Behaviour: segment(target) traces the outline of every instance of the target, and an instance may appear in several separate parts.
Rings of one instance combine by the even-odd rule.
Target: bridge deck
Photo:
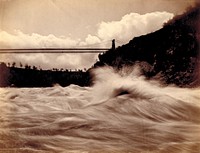
[[[0,54],[19,54],[36,53],[101,53],[106,51],[110,49],[111,48],[26,48],[18,49],[20,48],[17,48],[13,49],[0,49]]]

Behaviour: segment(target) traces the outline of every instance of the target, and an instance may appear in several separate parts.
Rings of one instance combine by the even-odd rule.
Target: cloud
[[[0,31],[0,48],[40,48],[55,47],[59,48],[70,47],[82,47],[80,46],[89,47],[111,47],[111,40],[116,38],[116,42],[121,42],[115,45],[121,45],[127,42],[134,37],[146,34],[157,30],[162,28],[163,24],[173,17],[173,14],[165,12],[153,12],[141,15],[136,13],[131,13],[124,16],[122,18],[120,21],[104,22],[99,23],[97,27],[96,35],[89,34],[84,40],[77,39],[73,39],[69,37],[61,36],[58,37],[52,34],[46,35],[42,35],[35,33],[30,34],[26,34],[19,30],[15,30],[12,34],[5,31]],[[47,69],[55,67],[58,68],[66,68],[70,69],[81,68],[87,68],[91,67],[97,58],[97,54],[35,54],[19,54],[17,55],[13,54],[8,55],[0,55],[0,61],[4,61],[9,62],[15,61],[16,63],[20,62],[26,64],[33,65]]]
[[[76,69],[78,68],[82,69],[86,67],[87,68],[91,67],[98,55],[94,54],[87,54],[83,55],[79,54],[44,54],[40,53],[42,54],[0,54],[0,61],[9,62],[9,63],[16,62],[18,67],[20,63],[32,65],[43,68],[43,69],[60,68]],[[26,34],[18,30],[15,30],[13,34],[9,33],[5,31],[0,31],[0,48],[52,48],[58,48],[77,47],[81,45],[79,40],[75,40],[63,36],[57,37],[52,34],[45,36],[34,33],[32,34]],[[97,37],[89,35],[88,36],[83,43],[85,45],[96,43],[99,43],[100,41]]]
[[[104,22],[99,23],[98,26],[96,35],[93,35],[89,34],[85,40],[85,41],[80,43],[80,45],[84,45],[93,44],[99,43],[107,41],[112,41],[110,40],[114,39],[121,43],[119,45],[126,43],[134,37],[135,37],[149,33],[153,32],[161,28],[162,28],[163,24],[167,22],[168,20],[172,19],[174,15],[172,13],[164,12],[153,12],[151,13],[143,14],[143,15],[136,13],[131,13],[124,16],[122,18],[120,21]],[[103,46],[105,47],[109,47],[110,43]]]
[[[19,30],[15,30],[13,34],[8,33],[5,31],[0,31],[0,47],[3,48],[29,48],[52,47],[66,47],[75,46],[78,44],[78,40],[74,40],[70,38],[63,36],[57,37],[52,34],[45,36],[34,33],[30,34],[32,35],[26,34],[25,34]]]
[[[115,39],[121,42],[125,43],[127,42],[134,37],[135,37],[149,33],[157,30],[161,28],[162,28],[163,24],[173,17],[173,15],[172,13],[164,12],[151,12],[153,13],[149,13],[142,15],[141,15],[137,13],[131,13],[124,16],[120,21],[104,22],[100,23],[99,26],[98,30],[98,34],[97,34],[100,39],[107,40]]]
[[[78,45],[83,46],[96,44],[100,44],[101,42],[100,38],[96,36],[92,36],[90,33],[85,39],[85,41],[79,43],[81,44]]]
[[[87,68],[91,67],[97,58],[97,54],[86,54],[82,55],[78,54],[45,54],[41,53],[39,54],[8,54],[2,55],[0,53],[0,61],[2,61],[6,63],[11,63],[15,62],[17,67],[21,66],[20,65],[21,62],[23,65],[27,64],[31,66],[33,66],[33,65],[39,68],[46,69],[58,68],[58,69],[62,68],[67,69],[80,69]]]

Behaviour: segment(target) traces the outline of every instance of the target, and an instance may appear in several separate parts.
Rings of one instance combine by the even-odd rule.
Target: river
[[[162,86],[159,82],[147,80],[143,77],[138,75],[137,69],[133,71],[127,70],[116,72],[112,69],[107,67],[98,69],[93,72],[94,78],[94,85],[91,87],[80,87],[76,85],[71,85],[67,87],[61,87],[58,85],[48,88],[0,88],[0,153],[112,153],[200,153],[200,88],[181,88],[174,86]]]

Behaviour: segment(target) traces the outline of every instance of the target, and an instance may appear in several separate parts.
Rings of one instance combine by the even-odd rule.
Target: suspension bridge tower
[[[112,42],[112,50],[115,50],[115,39],[113,39]]]

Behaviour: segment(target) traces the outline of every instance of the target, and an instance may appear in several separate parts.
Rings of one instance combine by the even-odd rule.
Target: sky
[[[0,48],[24,48],[67,47],[111,47],[111,40],[115,38],[117,46],[128,43],[132,38],[152,32],[162,28],[163,24],[176,15],[181,14],[189,7],[194,6],[197,0],[0,0]],[[70,69],[81,69],[91,67],[97,59],[98,54],[12,54],[8,55],[0,54],[0,62],[16,62],[18,66],[19,63],[33,65],[45,69],[59,68]]]

